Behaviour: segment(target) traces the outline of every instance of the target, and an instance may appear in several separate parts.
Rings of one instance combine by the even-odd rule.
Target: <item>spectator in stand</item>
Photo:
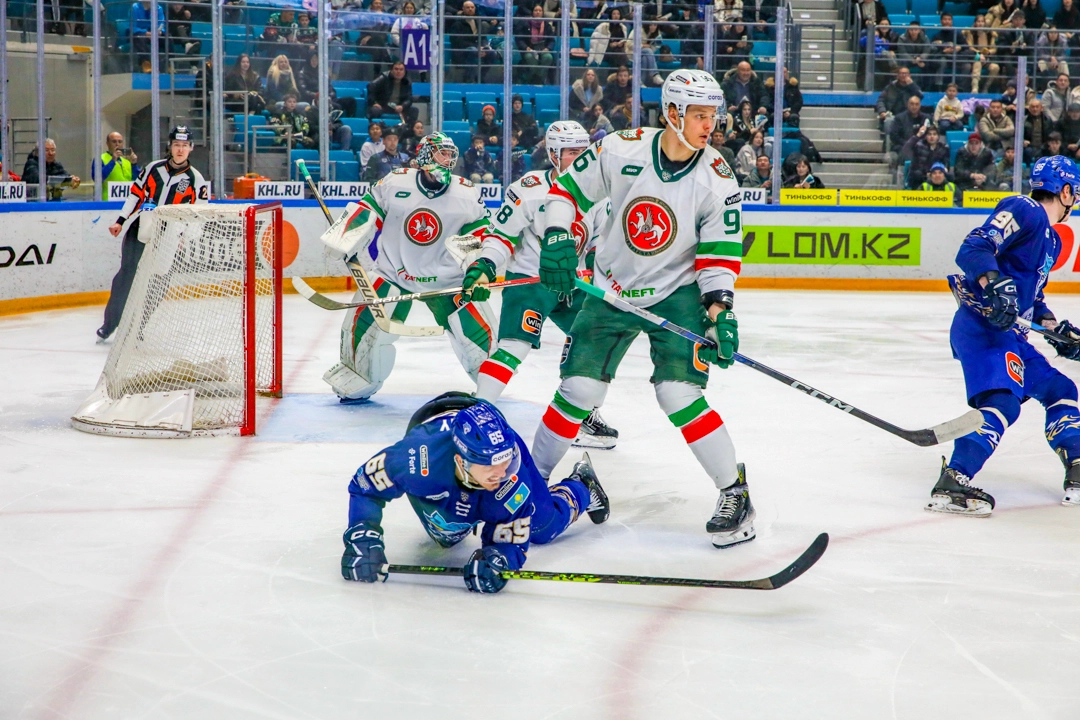
[[[749,35],[746,25],[741,23],[734,23],[722,27],[719,37],[716,56],[721,67],[728,66],[749,60],[753,46],[753,42],[749,41]]]
[[[22,177],[12,172],[8,171],[7,174],[8,181],[13,182],[22,182]],[[4,176],[3,165],[0,161],[0,181]]]
[[[409,167],[409,158],[398,149],[398,132],[396,128],[389,128],[384,131],[383,143],[385,148],[371,157],[368,162],[364,177],[367,182],[376,182],[384,177],[392,171],[400,168]]]
[[[473,136],[471,148],[465,152],[463,159],[464,167],[464,173],[474,184],[494,182],[494,178],[497,171],[494,158],[485,150],[485,139],[481,136]]]
[[[897,70],[897,77],[882,90],[875,105],[875,110],[878,114],[880,130],[886,135],[890,133],[896,117],[903,114],[908,106],[909,101],[913,96],[921,102],[923,92],[913,80],[909,68],[902,67]]]
[[[746,177],[750,175],[756,166],[757,157],[766,154],[764,130],[758,129],[752,133],[749,141],[739,149],[732,167],[740,177]],[[718,136],[722,140],[725,135],[721,132],[714,132],[713,136]]]
[[[521,82],[543,85],[551,83],[551,69],[555,62],[553,52],[555,32],[550,23],[544,18],[543,5],[538,3],[532,6],[529,19],[518,20],[513,23],[515,45],[522,56],[519,65]]]
[[[994,171],[994,161],[992,153],[984,146],[979,133],[971,133],[968,141],[958,152],[955,163],[955,181],[959,190],[983,190],[990,189],[990,184]]]
[[[538,125],[532,115],[525,112],[521,95],[515,93],[512,97],[512,129],[519,134],[518,139],[521,146],[525,149],[530,148],[537,144],[540,133]]]
[[[726,74],[721,86],[727,103],[729,112],[737,113],[739,105],[745,100],[749,101],[755,114],[767,115],[767,102],[764,84],[753,70],[749,62],[742,61]]]
[[[582,76],[573,82],[569,99],[569,106],[571,117],[580,121],[584,117],[592,112],[593,107],[602,106],[603,94],[596,72],[593,68],[586,68]]]
[[[789,75],[787,66],[783,70],[786,83],[783,90],[782,100],[783,104],[782,115],[782,123],[776,123],[773,112],[775,80],[775,75],[770,75],[764,80],[765,94],[765,103],[769,116],[770,123],[779,124],[783,127],[793,127],[798,128],[800,124],[800,113],[804,103],[798,79]]]
[[[1016,0],[1000,0],[1000,2],[990,8],[987,14],[987,19],[991,28],[1001,28],[1009,26],[1013,15],[1020,10]]]
[[[81,183],[80,177],[68,173],[62,164],[57,159],[57,147],[54,139],[48,138],[44,142],[45,150],[45,165],[48,201],[61,201],[65,184],[69,184],[72,189],[78,188]],[[22,181],[31,186],[36,186],[39,182],[39,168],[38,151],[37,147],[29,153],[23,169]]]
[[[1070,101],[1070,79],[1067,73],[1060,73],[1052,84],[1044,92],[1041,99],[1045,114],[1054,122],[1058,122],[1064,114],[1066,108]]]
[[[971,85],[973,94],[980,91],[982,71],[986,69],[990,77],[988,84],[994,84],[1001,71],[1000,65],[993,61],[997,56],[997,33],[987,27],[985,15],[977,15],[972,29],[962,31],[967,45],[966,52],[973,60],[971,67]]]
[[[1066,60],[1069,52],[1066,40],[1052,24],[1045,32],[1040,33],[1035,43],[1035,60],[1038,77],[1043,78],[1056,77],[1060,74],[1069,75],[1068,66]]]
[[[1080,159],[1080,104],[1071,102],[1064,116],[1059,122],[1059,130],[1062,136],[1064,148],[1061,155]]]
[[[389,35],[392,58],[397,59],[402,59],[401,52],[401,38],[402,30],[417,28],[426,30],[428,26],[422,17],[416,17],[418,13],[415,3],[411,0],[406,0],[399,10],[399,16],[392,24]]]
[[[767,155],[761,155],[756,158],[754,171],[747,176],[741,183],[741,187],[748,188],[763,188],[767,190],[771,190],[771,180],[772,170],[770,157]]]
[[[953,26],[953,16],[946,12],[941,14],[941,28],[934,35],[929,53],[930,58],[926,72],[933,74],[932,83],[933,87],[939,88],[946,84],[945,80],[947,76],[953,83],[958,73],[963,72],[961,58],[964,54],[963,36],[960,31]]]
[[[486,145],[501,146],[503,139],[503,130],[502,125],[495,120],[495,107],[491,105],[484,105],[482,109],[482,118],[477,122],[475,134],[484,137]]]
[[[296,42],[308,48],[315,48],[318,42],[318,29],[312,25],[312,18],[308,12],[301,12],[296,15],[298,26],[295,33]]]
[[[184,2],[169,2],[167,12],[167,28],[169,40],[185,41],[185,52],[197,49],[200,44],[191,42],[191,12]]]
[[[620,66],[616,72],[614,78],[610,78],[603,89],[601,103],[605,113],[609,115],[616,106],[628,106],[632,101],[633,84],[629,70],[626,66]]]
[[[276,56],[267,72],[266,83],[266,100],[269,108],[272,112],[276,112],[274,105],[284,100],[285,96],[291,94],[299,97],[299,92],[289,58],[283,54]]]
[[[527,151],[519,146],[520,140],[520,132],[515,130],[512,134],[511,139],[511,178],[510,182],[514,182],[522,176],[526,171],[526,158],[528,155]],[[497,161],[497,166],[501,172],[503,165],[503,156],[505,149],[499,154]],[[500,178],[504,186],[508,184]]]
[[[1034,43],[1024,30],[1025,17],[1021,10],[1016,10],[1010,17],[1009,22],[998,31],[997,43],[998,51],[998,62],[1004,75],[1011,76],[1015,75],[1019,57],[1026,57],[1031,61],[1032,49]]]
[[[643,26],[641,45],[641,70],[639,74],[640,82],[643,87],[658,87],[663,85],[663,78],[659,73],[656,57],[661,51],[661,45],[662,35],[659,26],[656,22],[649,22]],[[638,41],[631,29],[628,40],[631,50]],[[740,26],[745,34],[745,26]]]
[[[726,144],[726,133],[717,127],[710,135],[709,145],[719,152],[729,166],[734,169],[737,161],[736,157],[732,150]]]
[[[744,5],[743,0],[715,0],[714,9],[714,21],[719,24],[736,22],[742,19]]]
[[[590,141],[594,142],[604,137],[608,134],[615,132],[612,122],[604,113],[601,105],[594,105],[591,113],[582,118],[581,124],[590,135]]]
[[[252,69],[249,54],[241,53],[230,70],[225,76],[223,81],[225,93],[223,102],[225,110],[230,113],[243,113],[246,109],[248,113],[254,114],[261,113],[266,107],[266,103],[262,93],[262,78]]]
[[[359,157],[362,173],[365,173],[371,158],[380,153],[385,149],[383,141],[383,125],[378,122],[371,122],[369,125],[369,140],[363,143],[359,153]]]
[[[1005,114],[1011,118],[1015,118],[1017,97],[1017,93],[1015,80],[1010,79],[1007,83],[1006,87],[1000,99],[1002,103]]]
[[[476,83],[484,81],[482,69],[498,62],[498,55],[492,48],[486,34],[493,29],[477,15],[475,3],[470,0],[465,0],[459,13],[446,23],[446,31],[451,49],[450,54],[451,63],[464,82]]]
[[[1047,142],[1051,133],[1057,130],[1057,124],[1050,119],[1045,112],[1041,101],[1035,98],[1028,103],[1024,126],[1024,160],[1029,163],[1034,161],[1036,153],[1040,151]]]
[[[765,115],[754,115],[753,109],[749,100],[743,100],[739,105],[731,131],[727,134],[726,139],[733,152],[738,153],[744,145],[750,141],[754,132],[764,127],[768,123]]]
[[[331,88],[330,101],[328,108],[324,112],[320,108],[320,97],[317,93],[305,113],[306,118],[309,124],[312,142],[311,147],[318,149],[320,140],[319,131],[320,115],[325,112],[321,119],[328,124],[329,136],[332,143],[337,143],[340,149],[351,150],[352,134],[352,128],[344,124],[340,118],[344,115],[341,106],[336,103],[336,99]]]
[[[957,192],[957,186],[948,178],[946,166],[942,163],[935,163],[930,169],[926,180],[919,185],[917,189],[921,191],[946,191],[951,193],[955,199]]]
[[[417,154],[417,148],[420,142],[427,134],[424,125],[422,121],[417,120],[412,126],[399,137],[399,145],[402,151],[411,159],[415,159]]]
[[[299,27],[296,17],[295,11],[290,5],[286,5],[279,11],[271,14],[268,19],[268,25],[279,29],[279,36],[286,42],[295,42],[295,32]]]
[[[945,94],[937,103],[932,120],[942,133],[961,130],[965,127],[965,116],[963,108],[958,98],[958,86],[954,83],[949,83],[946,89]]]
[[[147,73],[151,71],[150,51],[152,28],[150,16],[151,5],[150,0],[141,0],[131,6],[131,25],[132,45],[136,58],[136,62],[141,68],[142,72]],[[159,53],[163,54],[165,50],[166,27],[164,2],[157,5],[157,22],[159,37]]]
[[[369,84],[367,90],[367,116],[371,119],[385,119],[396,118],[398,122],[410,126],[418,118],[419,112],[413,105],[412,85],[402,61],[395,61],[389,71],[381,75]]]
[[[100,167],[103,179],[100,184],[100,196],[102,201],[108,201],[108,183],[113,182],[120,182],[131,183],[142,172],[138,164],[138,157],[132,149],[124,147],[124,138],[120,132],[110,132],[106,138],[107,146],[107,151],[100,156],[100,160],[92,164],[91,175],[93,179],[98,180],[98,171]]]
[[[590,67],[616,67],[629,64],[625,46],[626,31],[621,22],[621,11],[617,8],[612,11],[612,18],[596,25],[589,41],[589,50],[586,64]],[[597,10],[601,13],[597,18],[602,17],[607,10],[598,6]]]
[[[928,61],[931,53],[931,45],[927,36],[921,27],[918,20],[912,20],[909,26],[894,46],[897,62],[908,67],[912,73],[921,75],[928,73],[931,68]]]
[[[306,103],[310,103],[319,90],[319,85],[320,75],[318,61],[319,60],[317,50],[309,54],[304,63],[296,74],[295,78],[298,90],[299,99]]]
[[[1002,101],[995,99],[990,102],[988,111],[978,123],[977,130],[987,148],[999,157],[1004,145],[1012,145],[1015,129],[1013,121],[1004,111]]]
[[[389,15],[385,14],[383,0],[372,0],[368,10],[371,24],[361,31],[357,44],[357,51],[361,53],[367,53],[371,55],[375,71],[380,72],[384,64],[392,62],[389,47],[391,43],[390,34],[392,27]]]
[[[1076,8],[1075,0],[1062,0],[1061,6],[1054,15],[1053,20],[1053,25],[1063,31],[1069,33],[1073,31],[1080,30],[1080,9]]]
[[[1027,29],[1038,29],[1046,26],[1047,18],[1046,13],[1041,0],[1024,0],[1020,9],[1025,13],[1026,25]]]
[[[1045,157],[1062,154],[1062,136],[1060,132],[1055,131],[1050,133],[1046,145],[1037,152],[1035,156],[1035,160]]]
[[[908,140],[902,154],[912,159],[908,174],[908,189],[915,189],[925,180],[930,169],[935,164],[948,164],[950,160],[950,147],[940,135],[938,128],[932,125],[920,127],[915,136]]]
[[[875,58],[875,69],[874,88],[878,87],[880,78],[886,73],[896,72],[898,66],[894,44],[899,41],[899,35],[892,30],[888,19],[883,19],[876,28],[873,35],[873,50]],[[867,44],[867,37],[871,31],[869,26],[859,41],[859,46],[865,51]],[[860,78],[865,72],[865,59],[861,59],[857,71]]]
[[[856,5],[858,5],[863,25],[868,26],[879,24],[882,20],[886,20],[889,18],[887,9],[881,0],[857,0]]]
[[[825,187],[821,179],[814,176],[810,162],[804,155],[794,153],[785,160],[785,165],[793,166],[793,172],[783,177],[783,187],[798,189],[821,189]]]
[[[890,167],[895,170],[904,160],[911,159],[903,153],[908,140],[917,135],[920,137],[930,125],[931,119],[929,115],[921,111],[921,101],[917,96],[912,96],[908,99],[906,111],[895,118],[888,136],[890,147]]]
[[[1004,192],[1013,192],[1015,150],[1012,146],[1006,148],[1001,159],[995,164],[995,175],[994,179],[997,184],[997,190]],[[1030,174],[1027,166],[1022,164],[1022,180],[1021,191],[1025,193],[1028,191],[1024,187],[1027,183]]]
[[[279,145],[285,145],[291,139],[291,148],[313,148],[317,143],[311,136],[311,127],[305,114],[297,109],[297,95],[293,93],[288,93],[283,100],[281,111],[270,116],[269,124],[274,126],[279,135],[274,142]]]

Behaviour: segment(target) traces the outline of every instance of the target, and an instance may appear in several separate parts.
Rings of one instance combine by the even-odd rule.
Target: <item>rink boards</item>
[[[946,291],[944,276],[957,271],[954,257],[964,235],[986,218],[986,210],[953,209],[914,211],[904,208],[779,207],[745,205],[742,217],[744,257],[739,286],[745,288],[928,291]],[[118,263],[122,238],[113,238],[107,231],[117,215],[116,206],[102,203],[0,205],[0,314],[103,303]],[[316,290],[346,290],[340,261],[326,253],[318,239],[327,223],[316,203],[308,201],[285,202],[285,277],[316,278]],[[1080,230],[1080,220],[1070,219],[1068,230],[1062,230],[1063,250],[1051,274],[1051,292],[1080,292],[1080,251],[1071,230]]]

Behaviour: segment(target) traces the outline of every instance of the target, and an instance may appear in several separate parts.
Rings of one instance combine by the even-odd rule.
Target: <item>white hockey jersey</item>
[[[548,193],[552,185],[553,170],[528,172],[507,188],[502,206],[491,218],[483,243],[482,256],[491,260],[496,266],[510,272],[535,277],[539,271],[539,243],[547,226],[545,206],[549,199]],[[594,246],[610,217],[610,202],[605,200],[596,204],[580,218],[575,219],[570,229],[574,236],[579,259],[579,270],[584,268],[585,256]]]
[[[444,241],[448,236],[482,233],[488,223],[488,213],[477,188],[469,181],[456,175],[441,192],[432,193],[420,184],[418,169],[395,169],[373,186],[360,202],[361,206],[369,207],[380,217],[380,235],[368,250],[374,257],[375,270],[381,275],[409,292],[447,289],[461,284],[465,273],[447,248]]]
[[[568,203],[578,220],[596,204],[610,198],[612,216],[607,231],[598,242],[594,268],[594,285],[619,295],[641,308],[657,304],[677,289],[697,281],[702,293],[723,289],[732,290],[741,268],[743,226],[740,189],[733,173],[717,151],[708,146],[675,174],[662,169],[660,159],[661,129],[641,128],[616,132],[593,144],[555,181],[549,193],[546,216],[549,224],[563,225],[570,216]]]

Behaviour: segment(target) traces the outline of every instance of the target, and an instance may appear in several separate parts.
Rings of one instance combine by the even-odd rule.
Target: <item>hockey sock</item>
[[[1077,389],[1074,383],[1062,374],[1052,378],[1045,402],[1046,407],[1045,436],[1051,448],[1070,461],[1080,459],[1080,411],[1077,400]]]
[[[547,503],[537,502],[532,517],[531,541],[538,544],[545,544],[551,542],[565,531],[589,505],[590,497],[585,484],[577,480],[568,478],[550,487],[550,510],[541,506]]]
[[[575,438],[582,422],[593,409],[602,405],[608,387],[606,383],[586,377],[570,377],[563,380],[552,402],[549,406],[535,435],[532,450],[533,459],[542,477],[548,478]]]
[[[499,342],[498,348],[492,357],[486,360],[480,367],[477,382],[476,397],[493,403],[497,401],[516,372],[519,365],[527,356],[532,348],[531,344],[522,341],[507,339]]]
[[[979,472],[997,447],[1004,432],[1020,415],[1020,403],[1018,398],[1009,391],[995,391],[976,398],[976,405],[984,417],[984,423],[978,430],[954,441],[954,448],[948,466],[962,473],[970,478]]]
[[[682,433],[688,445],[700,464],[720,490],[729,487],[738,480],[735,449],[721,417],[710,408],[699,387],[690,383],[666,381],[655,385],[654,389],[659,404],[670,420]]]

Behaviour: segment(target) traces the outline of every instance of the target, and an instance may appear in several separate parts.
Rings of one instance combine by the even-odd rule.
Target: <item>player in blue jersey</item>
[[[1043,290],[1062,245],[1053,225],[1065,221],[1080,193],[1080,173],[1073,161],[1060,155],[1039,159],[1031,170],[1031,196],[1011,196],[1000,201],[987,221],[967,235],[955,260],[964,273],[948,277],[959,305],[949,333],[953,354],[962,364],[969,404],[983,413],[984,423],[980,429],[955,441],[952,457],[943,468],[926,510],[982,517],[989,516],[994,506],[993,496],[971,485],[971,480],[995,450],[1005,430],[1018,419],[1022,403],[1032,397],[1046,408],[1045,437],[1066,468],[1064,504],[1080,504],[1080,414],[1076,384],[1056,369],[1027,340],[1027,329],[1014,324],[1018,317],[1080,341],[1080,330],[1067,321],[1058,322],[1044,301]],[[1080,361],[1080,345],[1050,342],[1060,355]]]
[[[357,470],[350,484],[349,528],[344,535],[345,550],[340,564],[345,580],[372,582],[386,579],[386,561],[381,523],[383,506],[405,494],[430,537],[444,549],[458,544],[482,521],[482,547],[476,550],[465,565],[464,581],[470,591],[495,594],[507,584],[500,572],[522,568],[530,543],[545,544],[557,538],[585,511],[594,523],[603,523],[609,516],[609,502],[585,454],[568,478],[550,487],[537,471],[526,445],[492,404],[458,393],[448,393],[424,405],[413,418],[405,438],[378,453]]]

